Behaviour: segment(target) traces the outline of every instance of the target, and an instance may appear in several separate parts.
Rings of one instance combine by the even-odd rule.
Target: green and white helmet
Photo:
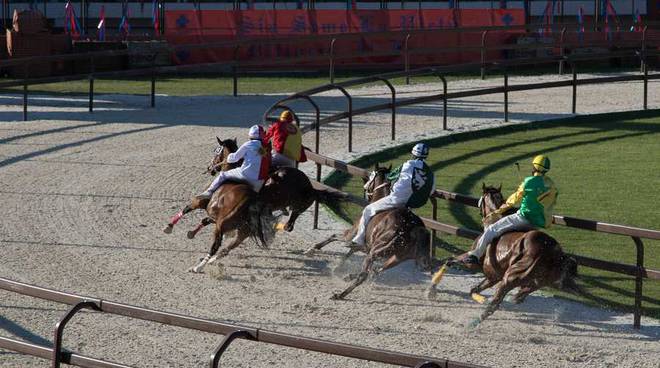
[[[417,143],[413,148],[411,152],[414,157],[421,158],[427,158],[427,157],[429,153],[429,147],[427,144],[423,143]]]

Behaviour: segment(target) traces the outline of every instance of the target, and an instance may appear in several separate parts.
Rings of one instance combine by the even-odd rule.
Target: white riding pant
[[[365,245],[366,239],[366,233],[367,227],[372,217],[378,213],[387,210],[399,208],[405,208],[407,200],[403,201],[399,198],[389,195],[374,202],[365,207],[360,220],[356,236],[351,241],[359,245]]]
[[[226,171],[221,171],[213,181],[206,191],[203,193],[206,195],[210,195],[218,189],[225,181],[230,180],[234,180],[244,182],[250,185],[253,190],[258,193],[263,185],[264,180],[256,180],[248,178],[241,172],[241,168],[236,168]]]
[[[280,153],[274,152],[272,156],[271,166],[278,167],[295,167],[296,162],[288,157]]]
[[[474,250],[467,253],[480,258],[485,252],[489,243],[491,243],[493,239],[502,235],[507,232],[514,231],[526,231],[535,229],[537,227],[534,226],[519,213],[515,213],[504,217],[485,228],[483,233],[479,239],[477,245]]]

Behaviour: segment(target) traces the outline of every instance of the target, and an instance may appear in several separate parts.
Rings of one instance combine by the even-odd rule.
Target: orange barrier
[[[238,60],[267,59],[278,57],[323,55],[328,53],[329,45],[327,41],[314,40],[301,42],[293,36],[312,35],[327,36],[350,33],[360,36],[337,43],[334,50],[336,54],[374,51],[389,52],[401,50],[405,41],[405,34],[369,34],[375,32],[390,32],[463,27],[524,25],[524,14],[522,9],[468,9],[462,10],[440,9],[424,9],[420,10],[252,10],[165,11],[166,38],[170,44],[194,44],[251,38],[258,39],[277,36],[291,36],[291,40],[276,45],[245,47],[237,51],[230,48],[209,49],[190,52],[181,52],[174,55],[175,62],[182,64]],[[447,32],[418,36],[413,42],[426,47],[449,48],[459,46],[480,46],[481,34]],[[481,56],[477,53],[437,56],[417,55],[410,61],[414,64],[443,64],[475,61]],[[366,59],[343,60],[343,64],[385,63],[402,62],[399,56],[377,56]],[[492,34],[489,44],[496,45],[509,41],[514,31],[505,31]],[[499,55],[490,55],[495,58]]]

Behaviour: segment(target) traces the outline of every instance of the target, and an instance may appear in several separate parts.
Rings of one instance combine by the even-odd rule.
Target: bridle
[[[220,144],[219,146],[214,149],[214,157],[211,163],[207,168],[207,169],[206,173],[210,173],[211,175],[215,175],[217,171],[222,171],[221,166],[226,163],[223,159],[219,164],[215,164],[215,162],[219,156],[223,155],[224,150],[226,147],[224,145]]]
[[[382,183],[377,186],[373,187],[377,175],[377,171],[372,171],[370,174],[368,181],[363,185],[363,189],[365,190],[365,195],[366,199],[370,201],[376,191],[383,188],[388,187],[390,186],[390,182],[386,181]]]

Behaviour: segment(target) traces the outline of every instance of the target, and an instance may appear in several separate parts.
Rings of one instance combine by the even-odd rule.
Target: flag
[[[104,5],[101,5],[99,16],[99,22],[97,27],[98,33],[97,32],[98,37],[97,37],[99,41],[105,41],[105,30],[106,26],[105,19],[105,14]]]
[[[630,27],[630,31],[640,32],[642,27],[641,28],[642,23],[642,19],[638,8],[635,12],[634,22],[633,26]]]
[[[119,31],[124,37],[128,37],[130,30],[129,17],[130,13],[128,7],[128,2],[126,1],[122,3],[122,15],[119,26]]]
[[[580,6],[577,17],[578,25],[578,32],[580,33],[584,33],[585,30],[584,25],[584,10],[582,6]]]
[[[160,34],[160,21],[159,12],[160,4],[158,0],[153,0],[152,5],[152,23],[154,30],[154,34],[157,36],[161,35]]]
[[[78,38],[81,34],[81,29],[78,22],[73,6],[69,0],[65,5],[65,33],[70,35],[74,38]]]

